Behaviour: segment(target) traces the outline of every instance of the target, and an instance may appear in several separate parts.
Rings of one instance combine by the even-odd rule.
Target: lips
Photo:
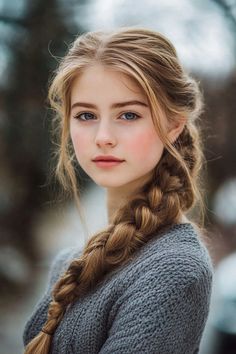
[[[99,161],[108,162],[121,162],[125,160],[122,160],[113,156],[98,156],[92,160],[97,162]]]

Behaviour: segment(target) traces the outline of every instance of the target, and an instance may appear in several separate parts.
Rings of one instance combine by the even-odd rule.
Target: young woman
[[[61,253],[53,264],[48,288],[26,325],[24,333],[25,353],[36,354],[48,353],[57,354],[111,354],[146,353],[150,354],[197,353],[208,314],[212,283],[213,267],[206,247],[201,239],[202,233],[200,226],[187,218],[186,213],[201,200],[199,178],[203,155],[199,131],[195,122],[200,115],[202,104],[198,84],[182,69],[173,45],[162,34],[143,28],[129,27],[107,32],[90,32],[78,37],[61,63],[51,84],[49,92],[50,101],[59,118],[60,146],[57,174],[65,187],[71,186],[77,199],[77,192],[74,168],[75,159],[96,184],[107,189],[108,226],[90,238],[83,250],[74,249]]]

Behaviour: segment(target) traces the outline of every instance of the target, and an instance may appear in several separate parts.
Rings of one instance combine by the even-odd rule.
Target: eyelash
[[[79,113],[72,117],[82,122],[87,122],[85,121],[94,120],[92,119],[81,119],[81,116],[85,114],[90,114],[88,115],[96,116],[92,113],[88,112],[81,112],[83,113]],[[125,119],[123,120],[128,121],[135,121],[140,118],[142,117],[136,113],[135,113],[131,111],[128,111],[123,113],[119,116],[121,116],[125,114],[131,113],[131,114],[135,115],[136,118],[134,119],[129,120]]]

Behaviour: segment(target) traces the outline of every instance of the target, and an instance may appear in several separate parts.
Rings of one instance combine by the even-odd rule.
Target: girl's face
[[[163,151],[163,145],[155,130],[152,120],[151,114],[146,97],[132,80],[125,75],[97,64],[88,68],[79,76],[75,80],[72,87],[71,100],[70,132],[76,156],[79,163],[82,168],[91,178],[97,184],[108,189],[120,187],[130,190],[134,187],[138,187],[148,180],[150,175],[160,159]],[[106,156],[108,155],[123,161],[118,163],[104,162],[94,162],[94,159],[99,156]]]

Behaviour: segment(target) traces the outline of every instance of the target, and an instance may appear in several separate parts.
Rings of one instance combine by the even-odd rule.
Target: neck
[[[112,219],[115,213],[124,203],[129,201],[134,195],[137,195],[140,189],[150,178],[150,174],[147,174],[149,175],[143,176],[139,179],[138,179],[120,187],[115,187],[107,188],[107,207],[109,225],[112,221]]]
[[[137,190],[133,190],[129,188],[126,189],[122,188],[110,188],[108,189],[107,190],[107,199],[106,197],[107,203],[108,223],[111,224],[112,222],[113,217],[117,210],[123,205],[130,199],[133,194],[134,196],[136,191],[137,193]],[[189,219],[185,216],[185,214],[180,212],[179,216],[179,220],[178,223],[190,223]]]
[[[126,201],[128,201],[128,195],[122,189],[122,191],[118,189],[110,189],[108,190],[107,191],[107,206],[108,220],[109,224],[111,224],[113,217],[116,212],[125,202]]]

